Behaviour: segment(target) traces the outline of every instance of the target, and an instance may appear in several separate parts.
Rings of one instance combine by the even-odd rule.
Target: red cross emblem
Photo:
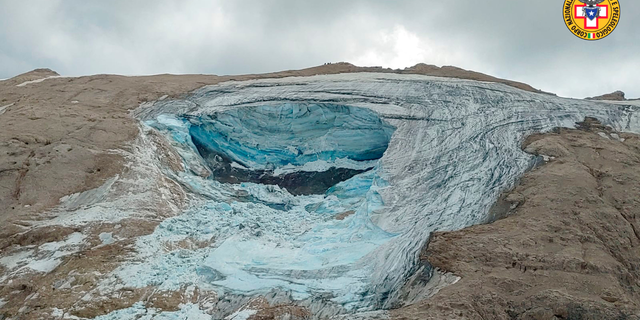
[[[590,30],[596,30],[600,28],[599,20],[604,19],[609,19],[609,5],[597,5],[598,10],[594,14],[594,10],[586,10],[588,5],[574,5],[575,15],[575,19],[578,20],[582,19],[584,22],[584,29]],[[589,16],[590,14],[595,16]]]

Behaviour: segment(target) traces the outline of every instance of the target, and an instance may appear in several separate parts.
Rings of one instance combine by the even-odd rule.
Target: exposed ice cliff
[[[156,286],[163,291],[189,286],[215,291],[222,297],[217,308],[219,317],[230,315],[243,301],[242,296],[264,295],[279,301],[299,300],[317,317],[387,308],[403,301],[399,289],[407,277],[416,271],[419,252],[433,230],[454,230],[483,222],[500,192],[511,186],[537,160],[520,150],[522,136],[556,127],[570,127],[590,115],[621,131],[640,132],[639,107],[566,99],[523,91],[500,84],[405,75],[377,74],[347,74],[339,75],[233,82],[202,88],[183,99],[164,100],[142,106],[133,113],[143,123],[145,135],[153,128],[163,133],[188,169],[183,172],[164,167],[163,174],[179,182],[191,194],[186,211],[166,220],[151,234],[137,240],[138,259],[121,265],[114,273],[113,280],[130,287]],[[196,248],[166,252],[163,244],[188,238],[204,244]],[[291,193],[286,187],[313,185],[316,178],[322,180],[322,188]],[[339,179],[329,179],[340,171]],[[285,185],[294,179],[294,186]]]
[[[265,106],[235,109],[209,116],[193,117],[183,121],[198,152],[212,171],[214,179],[228,183],[251,182],[280,185],[295,194],[321,193],[338,182],[349,178],[374,165],[374,160],[381,158],[388,145],[393,129],[390,125],[383,123],[374,112],[366,109],[326,104],[286,104],[277,106]],[[161,128],[166,127],[167,116],[162,116],[156,121],[148,124]]]
[[[320,160],[333,161],[339,158],[347,158],[358,161],[375,160],[381,158],[388,145],[392,130],[390,126],[384,124],[371,110],[343,106],[316,104],[285,104],[274,106],[263,106],[252,108],[239,108],[193,120],[189,132],[193,140],[209,149],[225,155],[245,166],[254,169],[265,169],[270,166],[279,167],[291,164],[298,165]]]

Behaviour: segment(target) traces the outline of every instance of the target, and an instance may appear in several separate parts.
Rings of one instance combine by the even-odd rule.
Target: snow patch
[[[14,103],[13,103],[0,107],[0,115],[4,114],[8,108],[16,104]]]
[[[181,304],[178,311],[167,312],[152,308],[146,308],[143,302],[139,302],[128,308],[114,311],[106,315],[96,317],[94,320],[138,320],[142,319],[147,320],[175,320],[179,319],[198,320],[211,320],[212,316],[201,310],[197,304]]]
[[[115,241],[113,237],[112,233],[101,233],[99,236],[100,241],[101,239],[102,245],[106,245],[111,244]]]
[[[44,273],[48,273],[52,271],[58,266],[59,266],[62,261],[60,259],[54,258],[50,258],[48,259],[38,260],[30,262],[28,266],[28,268],[29,268],[35,271]]]
[[[615,139],[621,142],[623,142],[627,139],[623,138],[622,138],[618,135],[620,134],[615,133],[611,133],[610,136]]]
[[[68,277],[70,278],[58,280],[53,283],[53,287],[56,289],[70,289],[72,285],[76,280],[77,279],[73,276]]]
[[[551,160],[554,160],[555,158],[554,156],[550,156],[541,154],[540,156],[543,158],[543,161],[548,162]]]
[[[56,308],[53,308],[52,313],[51,311],[51,316],[55,318],[62,318],[64,315],[64,311],[60,309]]]
[[[33,255],[33,251],[29,250],[25,251],[20,251],[8,256],[4,257],[0,259],[0,264],[2,264],[6,269],[11,270],[17,267],[25,264],[27,260],[28,259]]]
[[[16,85],[18,87],[23,87],[27,85],[36,83],[40,83],[46,80],[56,78],[62,78],[62,76],[49,76],[51,77],[47,77],[35,80],[23,82],[23,83]]]
[[[237,311],[229,316],[224,319],[226,320],[246,320],[251,316],[257,313],[257,310],[247,309],[243,309],[245,310],[241,310]]]
[[[45,243],[34,249],[20,251],[12,255],[0,259],[0,263],[10,270],[9,276],[16,276],[29,270],[45,273],[51,272],[62,262],[62,258],[79,251],[84,242],[85,236],[81,233],[77,232],[69,235],[66,240],[62,241]]]
[[[39,248],[42,250],[50,251],[54,251],[58,254],[60,254],[56,252],[65,251],[60,249],[62,249],[68,246],[72,246],[82,244],[86,236],[79,232],[74,232],[68,236],[66,240],[57,242],[51,242],[43,244]]]

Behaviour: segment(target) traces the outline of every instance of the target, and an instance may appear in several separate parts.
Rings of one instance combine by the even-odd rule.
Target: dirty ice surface
[[[79,232],[71,233],[64,241],[50,242],[37,246],[31,246],[14,249],[14,253],[7,255],[0,259],[0,264],[8,270],[4,276],[0,277],[0,284],[6,279],[18,276],[22,274],[32,272],[49,273],[61,264],[63,258],[79,251],[84,244],[85,236]]]

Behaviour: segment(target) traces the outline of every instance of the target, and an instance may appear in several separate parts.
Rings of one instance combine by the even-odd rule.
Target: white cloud
[[[425,62],[438,65],[446,65],[455,63],[462,60],[461,55],[442,45],[436,43],[409,31],[403,25],[397,25],[391,30],[382,30],[378,32],[376,36],[372,37],[372,47],[362,54],[358,56],[347,59],[357,65],[376,66],[381,66],[387,68],[399,69],[412,66],[418,63]]]
[[[530,84],[535,87],[573,97],[598,94],[620,88],[632,96],[640,96],[640,78],[635,74],[640,58],[636,53],[640,48],[640,35],[632,22],[640,17],[640,1],[625,3],[621,24],[605,41],[589,42],[578,39],[565,30],[557,6],[531,6],[528,2],[487,0],[480,6],[470,6],[465,2],[438,2],[411,0],[388,1],[384,0],[322,1],[256,0],[140,0],[84,1],[38,0],[0,1],[0,79],[39,67],[49,67],[64,75],[82,75],[100,73],[136,74],[187,73],[244,74],[303,68],[328,62],[347,61],[360,65],[375,65],[400,69],[421,62],[437,65],[452,65]],[[595,77],[598,82],[588,87],[582,83],[589,77]],[[583,61],[599,61],[595,67],[584,68]]]

